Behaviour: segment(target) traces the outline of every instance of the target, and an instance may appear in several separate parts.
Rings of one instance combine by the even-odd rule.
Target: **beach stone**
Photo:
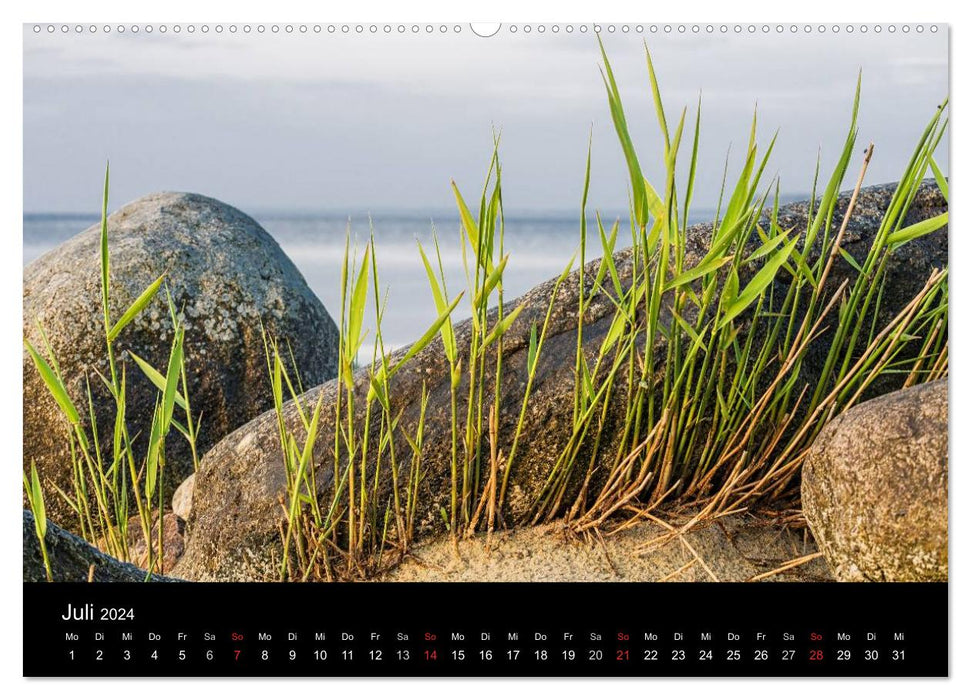
[[[191,512],[193,491],[195,480],[195,474],[192,474],[176,489],[172,499],[172,512],[183,520],[187,520]]]
[[[279,527],[284,511],[280,502],[287,486],[276,415],[269,411],[226,437],[206,455],[196,476],[193,509],[187,523],[186,550],[175,571],[180,577],[196,580],[270,580],[278,578],[281,555]],[[521,521],[569,439],[572,425],[575,356],[580,273],[574,270],[556,290],[549,327],[525,416],[523,435],[509,479],[504,514],[508,526]],[[412,358],[391,380],[391,408],[401,430],[413,435],[420,416],[422,390],[428,391],[422,458],[424,480],[416,519],[418,536],[433,535],[442,530],[441,508],[448,508],[450,479],[450,370],[438,339]],[[504,306],[508,310],[523,303],[523,310],[503,337],[502,387],[497,424],[501,451],[508,456],[524,392],[531,325],[542,326],[556,285],[551,279]],[[932,270],[947,265],[947,228],[901,247],[890,260],[880,320],[885,323],[920,290]],[[861,193],[842,246],[857,259],[864,259],[896,186],[892,184],[865,188]],[[590,303],[583,321],[583,351],[588,358],[595,357],[612,323],[614,306],[604,293],[591,296],[599,261],[586,264],[584,296]],[[315,453],[317,487],[326,493],[331,487],[334,470],[330,457],[334,439],[332,420],[321,422]],[[908,224],[945,212],[947,204],[936,185],[929,181],[919,189],[907,218]],[[698,263],[709,249],[711,224],[690,227],[686,247],[687,267]],[[306,392],[302,405],[312,406],[322,397],[324,415],[333,415],[339,387],[334,380]],[[779,226],[805,232],[808,202],[785,205],[779,211]],[[620,435],[623,425],[623,400],[605,416],[603,445]],[[811,383],[819,378],[825,352],[810,349],[799,380]],[[363,425],[369,370],[363,367],[354,376],[359,423]],[[455,334],[463,366],[467,366],[471,321],[455,323]],[[614,255],[621,285],[628,288],[633,271],[629,248]],[[826,291],[857,274],[841,257],[837,257]],[[296,406],[291,402],[284,406],[284,420],[298,436],[302,430]],[[834,234],[850,199],[849,192],[840,196],[833,222]],[[464,415],[468,386],[466,372],[459,390],[459,415]],[[874,382],[873,393],[900,388],[891,378]],[[486,359],[486,387],[493,384],[495,355]],[[756,263],[743,270],[742,285],[760,268]],[[400,437],[395,447],[398,454],[410,454],[406,441]],[[818,238],[809,260],[818,258],[820,246]],[[392,364],[407,351],[403,348],[392,355]],[[372,416],[372,430],[377,433],[377,411]],[[571,483],[569,488],[574,495],[583,484]],[[497,319],[493,309],[490,325]]]
[[[162,519],[162,565],[161,573],[170,572],[184,553],[184,520],[171,512],[165,514]],[[147,569],[149,564],[149,553],[140,519],[136,516],[129,519],[128,526],[128,556],[132,563],[143,569]],[[158,551],[159,521],[156,517],[151,533],[153,550]]]
[[[111,318],[115,322],[141,293],[164,272],[176,308],[183,311],[190,400],[194,418],[203,418],[197,448],[201,454],[236,428],[272,406],[260,322],[282,342],[288,341],[308,387],[336,376],[338,332],[330,316],[277,243],[256,221],[229,205],[199,194],[158,192],[129,203],[108,217],[111,282]],[[86,417],[85,381],[90,379],[102,452],[110,459],[115,405],[95,372],[108,376],[101,304],[100,225],[93,226],[25,266],[23,286],[23,333],[39,351],[44,345],[36,324],[45,330],[74,402]],[[26,350],[23,355],[23,469],[35,461],[43,483],[49,516],[71,529],[77,517],[55,490],[54,485],[73,495],[67,437],[68,425],[40,378]],[[120,335],[115,344],[117,360],[127,368],[127,422],[141,460],[158,392],[126,354],[130,350],[164,373],[174,333],[163,289],[158,296]],[[166,445],[167,466],[163,484],[167,497],[194,469],[187,443],[174,429]]]
[[[834,419],[816,438],[803,469],[802,490],[803,509],[813,535],[840,581],[946,581],[948,577],[948,387],[946,378],[934,382],[905,389],[857,405]]]
[[[44,539],[52,571],[52,581],[57,582],[86,582],[90,580],[96,582],[128,582],[137,583],[146,581],[146,572],[132,564],[119,561],[102,552],[85,541],[48,520],[46,534]],[[32,512],[23,510],[23,581],[27,583],[48,581]],[[169,582],[178,580],[167,576],[151,575],[152,582]]]

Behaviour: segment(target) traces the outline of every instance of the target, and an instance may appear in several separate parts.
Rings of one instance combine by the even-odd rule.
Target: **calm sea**
[[[429,255],[433,256],[433,230],[439,238],[443,264],[451,297],[466,286],[457,218],[446,216],[438,218],[399,213],[372,215],[380,287],[387,300],[382,329],[386,345],[396,347],[417,339],[437,316],[416,241],[420,241]],[[266,214],[254,217],[276,239],[298,268],[335,320],[339,317],[340,295],[340,269],[348,223],[348,217],[328,214],[287,215]],[[511,255],[504,274],[504,293],[507,300],[560,273],[579,246],[579,217],[574,213],[506,217],[505,227],[506,249]],[[53,247],[99,221],[98,214],[25,214],[23,260],[25,265]],[[350,218],[351,238],[361,254],[369,236],[368,216],[362,215]],[[594,219],[588,223],[588,260],[600,257],[601,251]],[[714,213],[699,209],[691,216],[694,221],[710,220]],[[622,227],[618,239],[618,249],[628,245],[629,233]],[[456,309],[456,319],[468,316],[464,304]],[[374,327],[372,311],[369,326]],[[605,219],[608,227],[614,219]]]

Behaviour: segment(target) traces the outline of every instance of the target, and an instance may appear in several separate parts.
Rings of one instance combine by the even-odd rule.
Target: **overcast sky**
[[[481,186],[491,147],[492,127],[501,128],[505,204],[508,212],[577,209],[588,137],[593,124],[592,206],[618,210],[626,204],[626,174],[611,124],[599,69],[600,55],[593,34],[502,32],[486,40],[465,29],[461,34],[313,34],[137,34],[35,34],[27,26],[24,44],[24,207],[27,212],[88,212],[98,210],[104,162],[112,160],[112,207],[156,190],[184,190],[205,193],[249,211],[438,211],[451,209],[450,177],[473,196]],[[780,174],[783,192],[809,191],[819,148],[824,169],[832,166],[844,139],[858,68],[863,70],[859,154],[870,140],[877,144],[868,182],[896,180],[921,130],[948,91],[948,30],[901,33],[775,33],[767,34],[647,34],[670,120],[703,95],[701,154],[695,202],[713,207],[728,146],[733,142],[736,170],[757,101],[761,143],[781,130],[768,175]],[[659,170],[658,131],[650,99],[642,35],[604,34],[642,164],[657,179]],[[946,142],[938,159],[947,173]]]

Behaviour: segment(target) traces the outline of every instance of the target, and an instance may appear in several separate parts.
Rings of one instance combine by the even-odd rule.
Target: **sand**
[[[481,536],[459,542],[459,557],[455,556],[450,539],[440,540],[419,547],[398,566],[380,579],[387,581],[522,581],[543,582],[566,581],[700,581],[747,581],[753,579],[776,581],[809,581],[832,580],[832,574],[817,549],[806,529],[746,515],[725,516],[660,543],[656,538],[670,531],[660,524],[648,521],[612,535],[579,537],[558,523]],[[761,578],[765,574],[788,564],[799,558],[808,560],[781,573]],[[686,522],[683,516],[672,523]]]

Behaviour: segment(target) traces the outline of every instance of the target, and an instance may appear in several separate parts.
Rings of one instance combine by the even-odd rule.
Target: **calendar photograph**
[[[195,674],[218,673],[319,675],[475,673],[522,674],[558,674],[651,675],[651,648],[668,675],[732,675],[732,649],[716,648],[711,672],[689,647],[687,670],[634,619],[604,631],[606,662],[574,640],[562,616],[594,589],[600,606],[678,605],[704,610],[729,595],[741,608],[771,607],[798,591],[826,591],[830,609],[877,609],[900,584],[934,592],[908,619],[933,629],[946,653],[948,556],[949,27],[945,24],[251,23],[33,24],[23,26],[23,578],[26,594],[57,600],[57,675],[179,673],[179,650]],[[242,590],[300,610],[306,627],[270,630],[213,625],[213,646],[151,647],[134,662],[121,641],[106,641],[106,666],[75,665],[74,628],[110,635],[151,615],[161,630],[175,609],[213,611]],[[831,634],[807,652],[815,627],[798,628],[792,669],[767,645],[766,661],[778,675],[939,675],[942,661],[903,655],[904,628],[879,628],[880,648],[842,647]],[[327,609],[320,619],[364,620],[425,605],[444,599],[456,620],[475,614],[477,632],[416,626],[399,647],[367,628],[317,628],[308,599]],[[480,644],[500,603],[561,622],[523,631],[523,666],[503,648],[459,647],[466,634]],[[742,675],[760,675],[758,652],[745,647],[738,659]],[[142,602],[103,608],[115,590]],[[630,660],[614,649],[631,634]]]

